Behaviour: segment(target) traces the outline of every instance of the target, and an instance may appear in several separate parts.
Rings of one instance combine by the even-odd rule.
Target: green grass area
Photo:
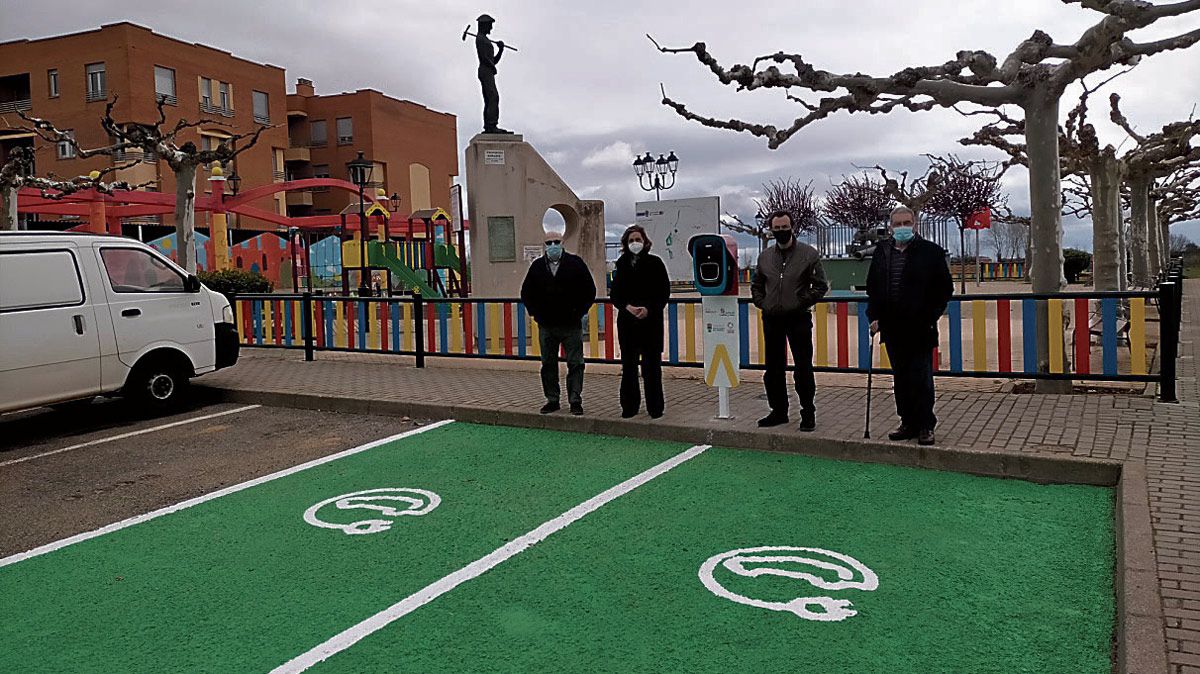
[[[888,466],[714,448],[618,498],[534,546],[413,611],[310,670],[316,672],[551,671],[1108,672],[1114,622],[1112,490],[1081,486],[1053,486]],[[541,431],[452,424],[0,569],[0,672],[268,671],[639,472],[687,449],[677,444]],[[815,547],[855,558],[879,579],[874,591],[862,570],[851,568],[849,589],[819,589],[800,573],[828,584],[838,579],[826,556],[807,554],[818,562],[780,559],[716,565],[710,576],[726,590],[774,607],[801,596],[849,601],[857,614],[829,623],[732,601],[710,591],[701,580],[701,565],[716,554],[761,546]],[[389,530],[363,536],[306,524],[304,510],[335,496],[383,486],[436,491],[441,505],[419,517],[397,517]],[[323,521],[345,524],[370,515],[327,506],[318,511]]]

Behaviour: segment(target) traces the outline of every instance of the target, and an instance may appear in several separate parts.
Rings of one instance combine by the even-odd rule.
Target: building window
[[[106,77],[105,63],[101,62],[86,65],[85,69],[86,75],[86,101],[92,101],[107,100]]]
[[[255,122],[262,124],[270,124],[269,105],[269,94],[256,90],[252,92],[253,100],[253,117]]]
[[[199,90],[200,96],[200,105],[202,110],[207,111],[211,110],[213,108],[212,99],[212,83],[211,79],[202,77],[200,80],[200,86]]]
[[[329,165],[325,164],[315,164],[313,167],[313,178],[329,178],[330,174]]]
[[[74,134],[73,130],[66,130],[63,132],[73,140],[70,141],[62,140],[57,143],[57,158],[61,160],[64,159],[72,159],[76,157],[75,147],[73,142],[74,138]]]
[[[323,146],[327,144],[327,124],[325,120],[317,120],[310,123],[310,144],[313,146]]]
[[[51,69],[47,71],[48,83],[48,87],[49,97],[54,98],[60,95],[59,89],[58,72],[56,69]]]
[[[155,89],[156,99],[170,105],[177,105],[175,74],[174,69],[158,66],[154,66]]]
[[[225,82],[219,82],[218,88],[219,90],[219,103],[222,111],[227,111],[232,110],[232,107],[229,90],[229,84]]]
[[[353,127],[352,118],[347,117],[345,118],[338,118],[336,121],[337,136],[339,145],[349,144],[353,142]]]

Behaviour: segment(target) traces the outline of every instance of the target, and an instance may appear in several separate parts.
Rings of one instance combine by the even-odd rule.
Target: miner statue
[[[495,19],[486,14],[481,14],[477,20],[477,31],[475,37],[476,48],[479,61],[478,76],[481,84],[484,101],[484,133],[499,134],[512,133],[498,126],[499,112],[499,95],[496,83],[497,66],[506,48],[503,41],[493,41],[488,37],[493,27]]]

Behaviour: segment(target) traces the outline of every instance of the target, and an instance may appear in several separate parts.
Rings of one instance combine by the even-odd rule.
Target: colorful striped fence
[[[1151,381],[1147,305],[1155,293],[1123,293],[1068,293],[1052,295],[966,295],[953,298],[939,322],[940,343],[933,356],[938,375],[955,376]],[[419,302],[411,298],[312,297],[313,349],[415,355],[417,330],[421,331],[424,354],[435,356],[522,359],[540,358],[537,326],[517,299],[438,299]],[[818,371],[863,372],[869,367],[885,371],[891,366],[886,346],[876,349],[873,360],[865,297],[829,297],[812,309],[814,365]],[[242,343],[248,346],[304,348],[302,297],[293,295],[258,295],[235,300]],[[704,329],[699,298],[673,298],[664,311],[664,365],[702,366]],[[621,351],[614,306],[603,298],[581,320],[585,357],[591,362],[620,362]],[[741,367],[761,370],[765,365],[765,339],[762,313],[745,298],[739,304]],[[1046,371],[1039,372],[1039,344],[1045,343]]]

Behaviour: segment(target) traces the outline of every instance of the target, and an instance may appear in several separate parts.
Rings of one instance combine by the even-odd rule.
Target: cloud
[[[676,185],[663,198],[720,195],[723,209],[752,218],[754,194],[767,179],[790,176],[812,180],[818,193],[857,164],[922,170],[923,152],[1000,159],[997,153],[956,143],[981,123],[948,110],[880,115],[833,115],[798,133],[780,149],[771,152],[761,139],[690,123],[662,105],[660,87],[698,113],[778,125],[789,125],[803,110],[777,90],[741,92],[720,82],[692,56],[659,54],[644,36],[648,32],[665,45],[689,45],[702,39],[726,68],[779,50],[799,52],[818,69],[886,75],[908,66],[942,64],[961,49],[985,49],[1001,60],[1036,29],[1046,30],[1059,44],[1074,41],[1101,16],[1074,5],[1033,0],[928,0],[901,4],[888,0],[817,0],[790,4],[767,0],[740,0],[733,21],[729,4],[720,0],[692,0],[685,6],[618,0],[586,5],[538,0],[494,0],[487,9],[497,20],[494,36],[520,48],[500,62],[501,125],[523,134],[582,197],[604,199],[610,233],[634,221],[634,203],[655,198],[638,187],[631,165],[634,154],[675,152],[681,161]],[[126,0],[120,3],[80,3],[69,0],[41,0],[4,13],[0,41],[94,29],[105,22],[132,21],[180,39],[212,45],[246,58],[286,67],[289,84],[299,77],[313,78],[321,94],[369,87],[458,116],[460,150],[480,128],[482,107],[473,46],[458,39],[480,9],[464,0],[443,0],[433,3],[345,3],[334,14],[319,0],[261,0],[249,14],[240,0],[210,0],[202,5],[174,0]],[[1200,96],[1200,78],[1182,76],[1195,70],[1198,48],[1154,55],[1103,91],[1120,91],[1127,116],[1143,131],[1186,117]],[[1137,40],[1153,40],[1194,29],[1197,17],[1184,17],[1136,33]],[[1006,184],[1014,210],[1028,209],[1028,181],[1025,170],[1012,170]],[[1071,245],[1090,245],[1089,222],[1064,221],[1064,239]],[[1103,143],[1119,143],[1123,134],[1099,110],[1092,116]],[[1068,90],[1061,112],[1065,116],[1079,92],[1078,84]],[[1200,222],[1177,227],[1200,240]],[[213,22],[212,16],[238,16],[238,21]],[[436,49],[406,48],[402,45],[433,45]]]
[[[636,153],[632,146],[626,141],[616,141],[606,146],[596,150],[587,155],[581,162],[582,167],[593,169],[602,168],[622,168],[632,166],[632,160]]]

